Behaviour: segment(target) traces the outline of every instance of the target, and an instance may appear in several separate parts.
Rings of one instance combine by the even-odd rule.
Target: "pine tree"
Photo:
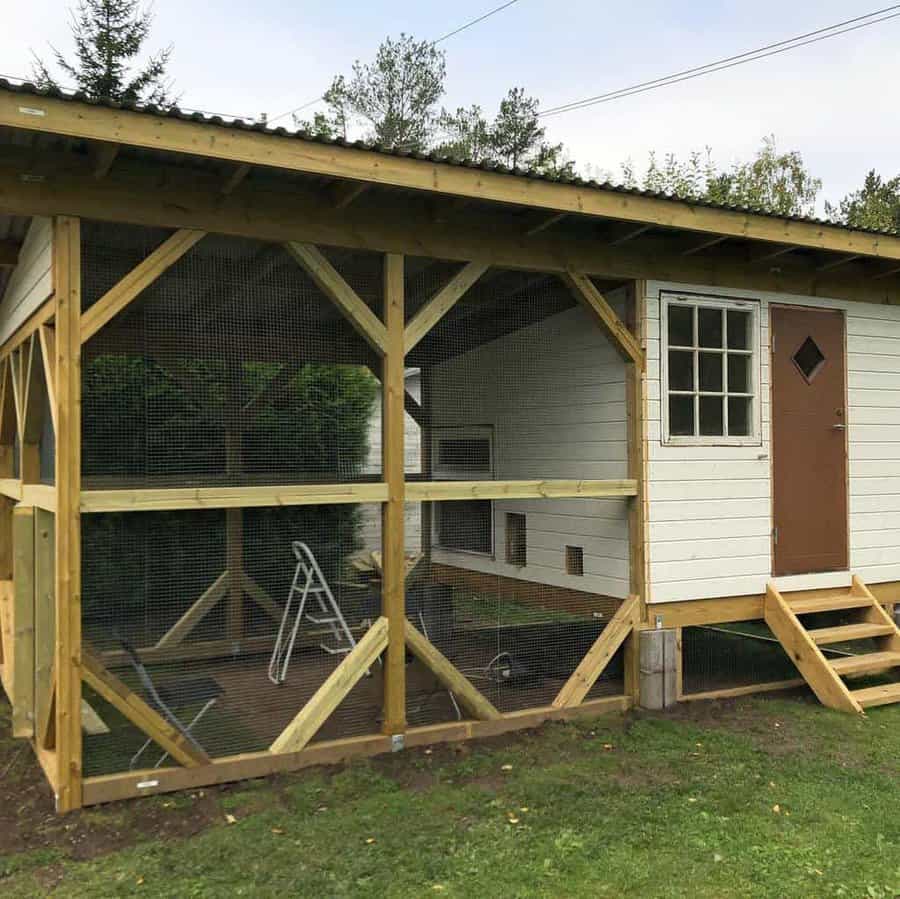
[[[170,93],[171,86],[165,74],[171,53],[171,46],[150,57],[141,65],[135,65],[150,31],[153,17],[149,9],[141,9],[137,0],[79,0],[79,6],[71,13],[71,31],[73,36],[75,57],[72,61],[51,45],[56,64],[66,77],[73,80],[78,90],[90,98],[129,103],[137,102],[165,106],[175,102]],[[57,79],[43,60],[35,56],[34,77],[38,84],[45,87],[59,87]]]

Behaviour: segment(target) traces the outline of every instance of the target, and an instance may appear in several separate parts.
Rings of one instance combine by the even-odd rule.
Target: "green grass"
[[[76,828],[90,826],[94,815],[113,815],[97,827],[120,827],[155,814],[161,822],[205,815],[203,830],[188,838],[157,838],[153,832],[136,834],[133,843],[87,861],[76,861],[49,846],[0,859],[0,894],[9,898],[47,895],[48,887],[65,896],[180,896],[597,897],[896,897],[900,890],[900,707],[874,709],[864,721],[799,700],[768,698],[682,708],[672,717],[641,715],[550,726],[503,741],[412,751],[332,770],[320,770],[213,791],[154,798],[82,813],[67,820]]]

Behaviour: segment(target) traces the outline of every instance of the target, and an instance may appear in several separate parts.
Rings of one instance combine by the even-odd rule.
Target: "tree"
[[[740,163],[736,162],[726,171],[716,167],[708,147],[704,154],[695,152],[684,162],[670,153],[660,166],[653,153],[643,178],[638,177],[630,161],[621,166],[625,185],[672,194],[689,199],[703,199],[720,204],[744,206],[779,215],[810,215],[814,213],[817,199],[823,183],[808,171],[800,153],[796,151],[778,153],[774,135],[763,139],[762,146],[752,161]]]
[[[388,38],[380,45],[373,63],[354,62],[350,79],[338,75],[323,97],[327,104],[328,112],[315,117],[312,122],[297,123],[318,135],[347,138],[352,127],[359,121],[369,127],[365,137],[388,147],[422,151],[428,146],[437,121],[437,104],[444,92],[445,54],[426,41],[420,42],[402,33],[397,41]]]
[[[149,34],[153,19],[150,9],[141,10],[136,0],[79,0],[78,10],[72,12],[71,29],[75,45],[75,58],[71,61],[62,53],[51,46],[57,66],[74,82],[78,90],[90,98],[128,103],[139,102],[164,106],[175,102],[170,94],[171,85],[165,76],[171,53],[171,46],[148,58],[142,65],[134,67]],[[58,88],[56,79],[45,62],[35,56],[34,78],[40,86]]]
[[[575,164],[565,159],[563,144],[550,144],[546,139],[546,129],[540,124],[538,99],[525,95],[524,89],[516,87],[510,90],[500,104],[498,112],[491,124],[486,120],[480,106],[459,109],[454,113],[443,112],[439,120],[445,138],[435,149],[444,155],[504,165],[510,168],[523,168],[552,176],[573,176]]]
[[[886,181],[872,169],[866,176],[862,188],[849,194],[841,200],[837,208],[826,202],[826,215],[849,226],[882,231],[900,231],[900,175]]]

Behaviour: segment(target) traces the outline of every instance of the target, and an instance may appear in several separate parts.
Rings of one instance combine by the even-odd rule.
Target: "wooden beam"
[[[22,246],[21,241],[10,239],[0,240],[0,268],[14,268],[17,264],[20,251]]]
[[[625,362],[634,362],[642,371],[645,366],[644,353],[639,343],[618,316],[588,276],[580,272],[568,271],[561,278],[579,302],[591,312],[613,346]]]
[[[817,266],[817,272],[827,272],[862,258],[860,254],[849,254],[834,260],[832,260]]]
[[[645,224],[637,227],[627,229],[624,234],[612,240],[608,241],[608,246],[614,247],[619,246],[631,241],[652,229],[653,225]]]
[[[292,753],[303,749],[327,719],[369,669],[388,644],[388,620],[380,616],[346,656],[273,743],[270,747],[270,753]]]
[[[35,670],[34,618],[35,610],[34,576],[35,572],[34,537],[34,508],[18,506],[13,511],[13,536],[14,558],[12,616],[13,659],[12,676],[12,736],[19,738],[32,738],[35,732],[34,700]]]
[[[181,644],[184,640],[217,605],[222,599],[228,589],[231,578],[230,573],[226,570],[212,583],[178,620],[160,639],[155,645],[154,649],[167,649]]]
[[[554,707],[569,707],[578,705],[582,702],[624,642],[639,625],[641,617],[641,598],[632,594],[621,605],[559,692],[553,702]]]
[[[53,514],[41,509],[36,509],[34,522],[35,566],[34,592],[35,596],[34,626],[35,632],[35,721],[37,726],[36,737],[42,747],[51,748],[47,738],[48,731],[52,732],[54,723],[53,700],[55,693],[54,663],[55,625],[54,572],[55,518]]]
[[[95,303],[82,315],[81,326],[81,337],[82,343],[86,342],[114,317],[124,309],[148,287],[180,259],[198,242],[206,235],[204,231],[181,229],[167,239]]]
[[[338,210],[344,209],[351,205],[359,196],[371,187],[371,183],[361,182],[346,181],[331,185],[328,191],[331,203],[334,208]]]
[[[390,752],[395,749],[390,736],[382,734],[317,742],[296,753],[274,754],[268,751],[247,753],[214,759],[210,765],[192,768],[168,767],[93,777],[85,780],[85,804],[97,804],[180,790],[185,790],[293,771],[319,765],[331,765]],[[625,711],[631,706],[626,696],[615,696],[586,702],[575,708],[557,709],[549,705],[514,713],[489,721],[462,721],[411,728],[405,733],[405,746],[411,748],[488,737],[534,727],[548,721],[574,720]]]
[[[387,486],[388,497],[382,508],[382,614],[388,622],[388,646],[384,682],[384,712],[383,731],[388,734],[402,734],[406,728],[406,660],[404,631],[406,562],[405,557],[405,406],[404,257],[393,254],[385,256],[383,289],[387,340],[382,370],[382,460],[383,478]]]
[[[233,168],[224,181],[220,189],[221,195],[226,196],[230,195],[248,176],[252,168],[250,164],[240,164]]]
[[[98,181],[104,179],[109,173],[119,153],[121,145],[117,143],[100,142],[93,144],[92,153],[92,157],[93,177]]]
[[[767,682],[736,687],[710,690],[694,693],[683,693],[679,698],[682,702],[716,700],[730,698],[734,698],[766,692],[771,692],[797,688],[807,685],[803,678],[795,678],[773,682]]]
[[[577,481],[577,480],[554,480],[512,481],[456,481],[410,482],[406,483],[406,499],[410,502],[475,499],[600,498],[635,496],[637,492],[637,485],[634,479]]]
[[[550,228],[559,223],[568,217],[569,213],[555,213],[548,216],[545,216],[525,231],[525,236],[530,237],[534,236]]]
[[[426,192],[662,226],[801,245],[900,259],[900,237],[877,235],[836,226],[704,206],[685,201],[640,196],[633,193],[579,184],[564,184],[455,165],[309,141],[291,137],[157,115],[144,111],[109,108],[56,97],[29,97],[25,108],[18,93],[0,90],[0,125],[23,131],[45,131],[81,139],[107,141],[151,149],[278,168]]]
[[[405,353],[409,353],[450,310],[490,267],[486,264],[473,262],[466,265],[416,313],[405,328],[404,339]]]
[[[81,511],[87,513],[122,511],[153,511],[187,509],[244,508],[279,506],[372,503],[386,501],[388,493],[386,484],[381,483],[339,484],[316,484],[276,486],[118,489],[84,490],[81,495]]]
[[[792,253],[801,247],[801,245],[792,244],[787,246],[778,246],[773,249],[764,249],[761,253],[753,255],[750,260],[751,264],[757,264],[770,261]]]
[[[207,764],[211,761],[208,756],[191,743],[185,736],[162,717],[120,679],[106,668],[92,652],[84,648],[82,655],[81,673],[84,681],[90,688],[111,705],[147,736],[151,738],[176,761],[188,767]],[[80,702],[77,719],[79,733],[81,730]]]
[[[494,720],[502,718],[501,714],[445,656],[407,619],[405,623],[405,632],[406,644],[414,655],[431,670],[444,687],[452,693],[463,708],[476,719],[485,720]]]
[[[670,241],[644,240],[640,249],[612,248],[596,241],[546,233],[523,243],[517,222],[504,226],[474,210],[462,227],[449,228],[432,223],[418,205],[387,196],[374,205],[363,202],[337,212],[314,193],[298,189],[294,192],[257,191],[225,198],[219,194],[220,179],[205,172],[175,167],[163,168],[168,186],[160,188],[159,175],[143,166],[126,167],[124,159],[108,179],[98,184],[89,175],[61,173],[42,185],[20,180],[21,167],[0,165],[0,210],[10,214],[51,215],[77,209],[87,218],[160,227],[191,228],[278,243],[292,241],[407,254],[412,246],[417,254],[448,260],[481,261],[500,268],[557,273],[569,268],[617,279],[649,278],[751,290],[767,290],[878,303],[900,302],[900,283],[845,277],[839,272],[822,275],[805,263],[767,271],[754,268],[743,253],[680,257]],[[21,339],[15,335],[0,351]]]
[[[80,219],[62,216],[54,222],[54,260],[56,343],[56,378],[57,422],[55,462],[55,482],[57,494],[57,511],[55,541],[55,603],[56,637],[54,664],[56,683],[56,749],[58,761],[57,811],[66,812],[81,807],[82,762],[81,699],[81,538],[80,527],[81,431],[81,234]]]
[[[705,238],[692,246],[682,251],[682,256],[691,256],[718,245],[729,239],[727,236],[713,236],[715,237]]]
[[[38,333],[44,370],[44,377],[54,434],[57,432],[57,403],[55,383],[55,372],[56,351],[55,330],[51,324],[41,324],[38,329]]]
[[[324,294],[334,302],[357,332],[364,338],[377,353],[382,355],[386,352],[387,336],[385,326],[368,306],[355,292],[319,250],[314,245],[288,241],[284,246],[293,257],[306,271]]]

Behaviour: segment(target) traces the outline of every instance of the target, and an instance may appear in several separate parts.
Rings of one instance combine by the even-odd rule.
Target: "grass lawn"
[[[900,706],[872,710],[866,721],[829,711],[801,696],[686,705],[667,717],[642,713],[553,726],[488,742],[415,751],[346,766],[190,793],[148,798],[55,818],[28,748],[9,738],[8,707],[0,728],[0,892],[5,899],[45,895],[183,897],[261,896],[518,897],[630,896],[893,897],[900,895]]]

